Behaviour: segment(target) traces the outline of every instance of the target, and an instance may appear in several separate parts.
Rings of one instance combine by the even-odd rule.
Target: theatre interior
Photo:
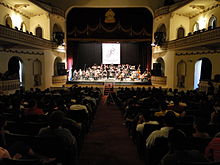
[[[209,165],[220,164],[220,57],[220,0],[92,0],[0,0],[0,146],[0,164],[7,165],[11,164],[20,165],[114,165]]]

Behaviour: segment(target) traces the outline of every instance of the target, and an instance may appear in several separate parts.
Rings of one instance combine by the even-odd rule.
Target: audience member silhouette
[[[175,165],[180,162],[184,164],[185,161],[185,163],[192,162],[207,162],[207,161],[199,151],[195,150],[187,150],[185,149],[186,143],[186,135],[181,130],[177,129],[172,129],[171,131],[170,129],[168,136],[169,150],[167,154],[163,157],[161,161],[161,165]]]
[[[163,118],[163,123],[164,125],[160,130],[156,130],[151,133],[146,140],[146,146],[147,148],[151,148],[154,144],[156,138],[159,137],[163,137],[167,138],[168,136],[169,131],[175,127],[176,123],[176,117],[173,111],[168,111]]]

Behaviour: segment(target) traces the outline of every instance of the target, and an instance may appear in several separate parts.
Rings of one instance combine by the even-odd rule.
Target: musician
[[[88,80],[90,76],[89,70],[86,70],[85,77],[86,80]]]

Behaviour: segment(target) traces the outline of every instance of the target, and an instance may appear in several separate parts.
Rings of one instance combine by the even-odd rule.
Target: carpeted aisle
[[[88,134],[85,139],[85,141],[80,157],[80,165],[144,165],[144,162],[140,160],[137,153],[136,148],[131,139],[128,135],[128,132],[126,127],[121,124],[123,119],[117,106],[113,104],[109,105],[105,103],[106,99],[106,96],[103,96],[97,111],[96,117],[92,126],[92,130]]]

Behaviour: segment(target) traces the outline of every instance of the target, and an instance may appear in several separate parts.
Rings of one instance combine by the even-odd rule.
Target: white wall
[[[5,25],[5,19],[6,15],[9,15],[11,17],[12,21],[12,27],[13,29],[16,25],[20,30],[20,26],[22,22],[24,22],[26,26],[26,29],[29,30],[30,28],[30,22],[29,18],[25,17],[22,15],[18,13],[13,10],[8,8],[1,5],[0,6],[0,12],[1,10],[0,19],[0,24]]]
[[[50,40],[51,36],[49,35],[51,34],[50,29],[50,21],[49,16],[46,12],[46,14],[39,15],[32,17],[31,16],[30,23],[30,31],[32,31],[35,36],[35,30],[39,25],[42,29],[43,33],[43,38],[49,40]]]
[[[177,34],[178,28],[183,27],[185,30],[185,35],[186,37],[189,32],[189,18],[184,16],[181,16],[176,14],[172,14],[172,16],[170,20],[170,24],[169,35],[170,33],[169,38],[169,40],[173,40],[177,39]]]
[[[200,28],[203,21],[201,20],[204,19],[205,28],[207,29],[208,28],[208,24],[209,20],[211,17],[213,15],[217,17],[217,27],[219,27],[220,25],[220,7],[219,7],[217,8],[216,8],[212,10],[210,10],[197,16],[192,18],[191,20],[190,18],[190,28],[191,32],[193,31],[193,27],[196,22],[198,22],[200,24]],[[202,29],[201,27],[200,29]]]

